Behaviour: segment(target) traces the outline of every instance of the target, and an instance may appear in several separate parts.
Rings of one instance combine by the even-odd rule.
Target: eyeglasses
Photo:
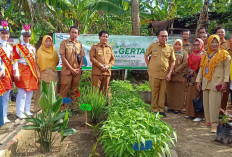
[[[167,38],[169,36],[165,35],[160,35],[159,37],[163,38]]]

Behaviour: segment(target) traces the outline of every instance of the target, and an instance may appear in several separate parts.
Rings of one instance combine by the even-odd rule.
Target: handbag
[[[72,43],[72,47],[75,54],[76,55],[78,64],[80,64],[82,59],[82,57],[79,53],[78,55],[73,45]]]
[[[202,93],[202,89],[199,93],[199,96],[195,99],[192,100],[195,112],[196,113],[203,113],[204,111],[203,102]]]

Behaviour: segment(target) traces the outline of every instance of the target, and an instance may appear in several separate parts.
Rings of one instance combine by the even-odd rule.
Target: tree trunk
[[[139,36],[140,34],[140,24],[139,9],[139,0],[131,0],[131,11],[132,17],[131,15],[132,25],[132,34],[135,35]]]
[[[208,14],[209,0],[204,0],[204,5],[200,14],[199,19],[197,23],[197,27],[195,33],[195,37],[197,37],[197,35],[199,28],[203,27],[204,25],[208,20]]]

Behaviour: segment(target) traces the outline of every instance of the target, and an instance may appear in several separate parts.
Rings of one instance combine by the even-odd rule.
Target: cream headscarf
[[[51,47],[47,48],[45,46],[45,42],[48,37],[53,43],[52,37],[48,35],[45,35],[43,38],[42,43],[40,47],[37,51],[37,63],[40,69],[40,71],[42,71],[47,68],[50,67],[55,71],[56,71],[56,67],[59,62],[59,60],[57,52],[54,47],[52,42]]]
[[[215,51],[211,49],[211,44],[214,39],[216,39],[220,44],[220,39],[218,35],[212,35],[208,38],[207,45],[208,47],[207,52],[204,53],[202,57],[200,66],[202,69],[203,74],[206,78],[206,79],[210,81],[214,72],[215,67],[221,62],[225,60],[229,55],[229,54],[226,50],[222,49],[220,49],[220,45],[219,43],[219,47],[214,56],[209,60],[208,55],[208,53],[210,57],[211,56],[213,55]],[[209,68],[208,73],[206,73],[206,68]]]
[[[176,39],[173,44],[173,49],[175,45],[177,42],[180,42],[181,46],[181,50],[180,51],[183,49],[183,45],[182,40],[178,39]],[[175,49],[174,50],[175,52]]]

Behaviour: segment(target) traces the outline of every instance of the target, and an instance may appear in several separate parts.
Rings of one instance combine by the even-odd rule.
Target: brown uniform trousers
[[[106,94],[110,80],[111,73],[111,69],[110,68],[105,71],[104,73],[101,69],[102,64],[103,65],[107,65],[110,67],[113,65],[114,65],[115,61],[114,54],[112,48],[108,45],[103,45],[99,43],[92,46],[90,52],[90,60],[92,63],[92,85],[95,87],[101,89],[99,90],[103,90],[103,93]]]
[[[218,119],[221,105],[220,104],[222,96],[222,92],[221,91],[217,91],[216,88],[217,85],[223,82],[229,82],[230,66],[230,57],[227,58],[227,59],[221,62],[215,67],[213,75],[210,81],[208,81],[203,75],[202,70],[200,67],[196,81],[197,82],[202,82],[203,97],[204,111],[205,115],[206,123],[212,123],[212,126],[216,126],[218,122]]]
[[[188,59],[187,61],[188,56],[188,52],[187,52],[184,50],[180,51],[175,53],[176,60],[174,69],[176,73],[176,75],[172,75],[171,79],[167,84],[167,104],[168,108],[181,111],[183,109],[185,98],[185,86],[183,83],[184,77],[183,77],[187,72],[187,67]]]
[[[189,41],[187,44],[183,44],[183,50],[187,51],[189,55],[192,51],[192,45]]]
[[[170,44],[165,44],[165,46],[162,46],[159,42],[155,42],[150,45],[146,51],[145,56],[146,57],[151,56],[148,67],[149,78],[149,82],[151,87],[152,97],[151,103],[152,109],[155,112],[164,112],[165,93],[166,89],[166,77],[168,73],[169,69],[169,63],[170,61],[174,61],[176,60],[173,48]]]
[[[229,84],[228,83],[228,87],[226,91],[224,93],[223,91],[221,102],[221,108],[224,110],[226,110],[228,102],[228,100],[230,92]],[[225,40],[224,40],[220,43],[220,47],[226,50],[228,50],[228,51],[231,56],[230,50],[228,49],[230,49],[228,45],[228,42]],[[220,111],[220,115],[223,115],[222,111],[221,113]]]
[[[70,89],[70,96],[72,100],[71,108],[75,108],[77,107],[73,105],[76,104],[80,78],[81,78],[81,74],[74,76],[68,68],[63,63],[61,73],[61,81],[60,94],[59,92],[60,97],[66,97],[69,89]],[[65,55],[65,57],[68,62],[72,67],[72,68],[77,69],[81,67],[77,61],[77,58],[74,52],[74,49],[78,55],[79,53],[82,57],[85,55],[82,47],[82,44],[78,41],[77,40],[73,42],[69,39],[65,40],[60,43],[60,49],[59,51],[60,55]]]

